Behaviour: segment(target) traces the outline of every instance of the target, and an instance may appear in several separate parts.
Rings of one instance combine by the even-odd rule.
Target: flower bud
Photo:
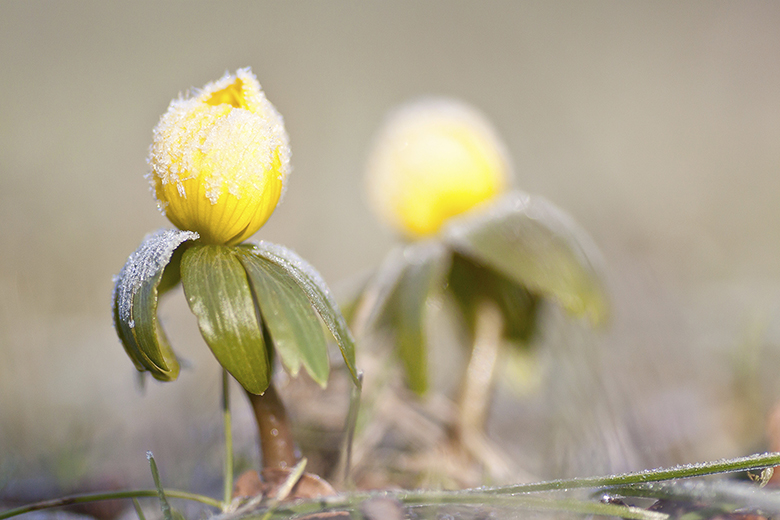
[[[504,148],[492,127],[478,111],[462,103],[444,99],[428,99],[406,105],[390,116],[376,142],[368,164],[368,186],[372,204],[384,219],[408,238],[418,238],[435,234],[448,219],[467,211],[503,192],[507,187],[510,169]]]
[[[149,178],[161,211],[180,229],[197,232],[204,243],[234,245],[250,237],[268,220],[283,193],[290,168],[290,148],[282,117],[266,98],[257,79],[249,68],[245,68],[178,99],[173,100],[155,128],[148,162],[151,170]]]

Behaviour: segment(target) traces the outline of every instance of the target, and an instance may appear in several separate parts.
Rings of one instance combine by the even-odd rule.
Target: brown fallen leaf
[[[233,489],[232,498],[252,498],[259,495],[266,495],[269,488],[269,486],[261,480],[260,476],[256,470],[248,470],[241,474],[235,481]]]
[[[255,470],[246,471],[237,478],[233,491],[233,498],[251,498],[261,495],[268,498],[275,498],[280,488],[290,476],[292,469],[286,468],[267,468],[262,471],[262,476]],[[284,500],[309,499],[335,495],[336,491],[328,482],[316,475],[308,473],[303,473],[288,495]]]

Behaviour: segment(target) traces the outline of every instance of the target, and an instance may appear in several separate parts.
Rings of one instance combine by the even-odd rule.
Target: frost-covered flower
[[[436,98],[414,102],[401,108],[391,115],[377,139],[368,165],[368,187],[373,205],[382,217],[408,238],[426,237],[435,234],[449,218],[464,213],[503,192],[508,184],[510,167],[503,145],[488,121],[475,109],[459,101]]]
[[[205,243],[230,245],[239,243],[254,234],[269,218],[285,189],[285,182],[290,170],[290,148],[282,117],[267,99],[256,78],[249,68],[237,70],[235,75],[229,74],[184,97],[173,100],[155,128],[149,158],[150,172],[149,179],[161,210],[179,229],[197,232]]]

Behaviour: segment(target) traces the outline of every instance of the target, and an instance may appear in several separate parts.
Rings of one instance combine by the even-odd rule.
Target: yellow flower
[[[408,238],[418,238],[435,234],[449,218],[465,212],[493,198],[504,191],[508,185],[510,167],[504,148],[492,127],[478,111],[462,103],[444,99],[421,100],[403,107],[391,116],[380,133],[369,160],[368,171],[368,186],[372,204],[383,217]]]
[[[179,229],[198,232],[203,242],[215,244],[236,244],[250,237],[268,220],[283,193],[290,168],[289,139],[281,116],[267,99],[256,78],[249,68],[237,70],[235,75],[228,74],[185,97],[173,100],[155,128],[149,159],[151,184],[162,212]]]

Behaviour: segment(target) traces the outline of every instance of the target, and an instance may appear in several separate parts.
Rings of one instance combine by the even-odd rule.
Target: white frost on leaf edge
[[[113,299],[118,307],[118,315],[120,320],[128,324],[130,328],[134,328],[134,321],[132,315],[133,300],[140,287],[147,281],[167,266],[175,250],[185,241],[198,239],[199,235],[195,232],[170,229],[161,229],[146,236],[137,250],[132,253],[115,280]]]

